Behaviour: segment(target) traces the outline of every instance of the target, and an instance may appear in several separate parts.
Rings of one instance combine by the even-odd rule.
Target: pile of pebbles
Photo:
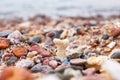
[[[0,80],[120,80],[119,73],[120,75],[120,24],[119,22],[115,22],[115,20],[119,20],[119,17],[111,17],[107,18],[107,19],[101,16],[85,18],[81,17],[62,17],[56,20],[45,16],[40,16],[40,15],[29,19],[28,21],[24,21],[19,23],[18,22],[8,23],[4,25],[5,26],[0,29]],[[106,22],[108,21],[113,21],[111,22]],[[13,25],[8,25],[10,24],[15,24]]]

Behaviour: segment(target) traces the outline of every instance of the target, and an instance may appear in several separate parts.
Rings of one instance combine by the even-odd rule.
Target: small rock
[[[34,62],[38,64],[39,63],[41,63],[41,56],[37,55],[38,56],[34,56],[32,59]]]
[[[37,45],[33,45],[30,49],[30,51],[37,51],[39,55],[40,54],[42,57],[46,57],[50,56],[50,52],[41,47]]]
[[[22,60],[17,62],[16,65],[18,67],[29,68],[33,66],[34,64],[34,62],[32,60],[28,59],[22,59]]]
[[[113,41],[111,42],[107,45],[108,48],[112,48],[116,46],[116,42]]]
[[[41,72],[45,73],[51,71],[53,69],[51,67],[39,64],[34,65],[30,70],[31,70],[31,71],[36,73],[37,72]]]
[[[71,61],[67,58],[65,58],[62,62],[62,64],[69,64],[70,62]]]
[[[8,48],[10,44],[10,43],[9,39],[5,38],[0,38],[0,49]]]
[[[71,59],[70,62],[71,64],[76,65],[81,65],[87,62],[87,60],[78,58],[74,59]]]
[[[30,43],[37,43],[41,42],[41,38],[38,36],[33,36],[35,37],[31,37],[29,40]]]
[[[109,35],[107,34],[103,34],[102,37],[102,39],[107,40],[109,37]]]
[[[66,53],[67,57],[71,58],[69,59],[79,58],[81,55],[82,54],[81,47],[74,47],[76,48],[71,47],[73,48],[69,47],[66,49]]]
[[[17,30],[15,31],[10,34],[9,34],[7,38],[11,40],[9,41],[13,44],[15,44],[20,43],[20,42],[22,38],[22,34],[18,31]]]
[[[37,55],[37,52],[35,51],[31,51],[33,52],[28,52],[27,57],[30,58],[35,57],[33,56]]]
[[[12,67],[7,67],[3,69],[1,73],[0,80],[34,80],[34,78],[32,74],[32,73],[27,70],[23,68],[19,68],[11,66]]]
[[[18,60],[17,57],[12,56],[12,57],[9,58],[6,62],[7,66],[9,66],[14,65],[17,60]]]
[[[115,49],[110,53],[109,57],[112,59],[120,59],[120,49]]]
[[[97,70],[93,67],[91,68],[89,68],[83,71],[84,74],[87,75],[93,75],[96,71]]]
[[[52,59],[49,63],[49,64],[52,68],[56,68],[58,64],[57,61],[53,60]]]
[[[1,32],[0,33],[0,37],[6,37],[11,33],[14,31],[10,30],[5,30]]]
[[[21,46],[22,47],[14,47],[12,50],[14,55],[18,57],[20,57],[28,54],[26,53],[28,52],[26,48]]]
[[[115,37],[119,35],[120,35],[120,28],[112,28],[110,34],[114,37]]]

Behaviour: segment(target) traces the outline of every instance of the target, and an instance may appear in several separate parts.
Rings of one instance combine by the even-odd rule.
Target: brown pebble
[[[120,35],[120,28],[112,28],[110,33],[111,35],[111,36],[115,37],[119,35]]]
[[[10,40],[6,38],[0,38],[0,49],[8,48],[10,44]]]
[[[27,50],[25,47],[14,47],[12,50],[14,55],[18,57],[20,57],[26,55],[28,51]]]
[[[7,67],[4,69],[3,70],[1,73],[0,78],[0,80],[34,80],[34,78],[30,72],[23,68],[19,68],[11,66],[12,67]],[[25,73],[25,74],[24,75],[24,73]]]

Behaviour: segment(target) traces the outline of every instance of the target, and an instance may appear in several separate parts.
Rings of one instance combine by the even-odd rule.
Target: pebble
[[[33,52],[28,52],[27,57],[29,58],[33,58],[36,54],[37,56],[37,52],[35,51],[31,51]]]
[[[108,48],[112,48],[116,46],[116,42],[113,41],[111,42],[107,45]]]
[[[29,43],[37,43],[41,42],[41,40],[40,36],[34,36],[33,38],[32,36],[29,40]]]
[[[9,39],[5,38],[0,38],[0,49],[8,48],[10,44],[10,43]]]
[[[23,60],[19,61],[16,63],[16,67],[26,68],[30,68],[30,67],[34,66],[34,62],[32,60],[28,59],[21,59]]]
[[[19,59],[17,57],[11,56],[13,57],[9,57],[9,58],[6,62],[7,66],[10,66],[15,64],[15,62]]]
[[[93,75],[96,71],[97,70],[93,67],[92,67],[90,68],[89,68],[83,71],[84,74],[87,75]]]
[[[14,31],[12,30],[5,30],[1,32],[0,33],[0,37],[6,37]]]
[[[118,36],[119,34],[120,36],[120,28],[113,28],[112,27],[111,32],[110,34],[114,37]]]
[[[67,58],[65,58],[62,62],[62,64],[69,64],[70,62],[71,61]]]
[[[12,67],[7,67],[3,69],[1,73],[0,80],[34,80],[34,78],[32,74],[27,70],[23,68],[21,68],[10,66]]]
[[[56,60],[51,60],[50,62],[49,60],[49,64],[52,68],[56,68],[58,65],[58,64]]]
[[[27,55],[28,50],[24,47],[20,46],[21,47],[15,47],[12,49],[13,53],[16,57],[20,57],[26,55]]]
[[[120,59],[120,49],[115,49],[110,53],[109,57],[112,59]]]
[[[7,38],[11,40],[10,41],[12,44],[16,44],[21,42],[22,36],[22,34],[17,30],[15,31],[10,34],[9,34]]]
[[[109,39],[109,35],[107,34],[103,34],[102,37],[102,39],[106,40]]]
[[[37,45],[33,45],[32,47],[31,45],[30,51],[37,51],[39,55],[40,54],[42,57],[46,57],[50,56],[50,52],[41,47]]]
[[[35,65],[30,69],[31,71],[36,73],[37,72],[41,72],[45,73],[51,71],[53,69],[50,67],[45,65],[37,64]]]
[[[81,65],[86,63],[87,61],[88,60],[77,58],[75,59],[71,59],[70,62],[71,64],[76,65]]]

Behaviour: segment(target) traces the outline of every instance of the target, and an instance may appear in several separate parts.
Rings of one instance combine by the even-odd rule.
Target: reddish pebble
[[[10,40],[6,38],[0,38],[0,49],[8,48],[10,44]]]
[[[0,78],[0,80],[34,80],[34,78],[30,72],[23,68],[19,68],[11,66],[12,67],[7,67],[4,69],[3,70],[1,73]]]
[[[50,52],[41,47],[37,45],[33,45],[30,49],[30,51],[37,51],[42,57],[46,57],[50,56]]]
[[[94,68],[89,68],[85,70],[82,72],[86,75],[93,75],[96,71],[96,69]]]
[[[111,35],[111,36],[115,37],[119,35],[120,35],[120,28],[112,28],[110,33]]]
[[[56,68],[58,64],[57,61],[53,60],[51,60],[50,62],[49,60],[49,64],[52,68]]]
[[[57,70],[65,68],[71,66],[67,64],[61,64],[63,65],[59,65],[56,69]]]
[[[27,54],[27,49],[24,47],[14,47],[12,50],[14,55],[18,57],[19,57],[23,56]]]

